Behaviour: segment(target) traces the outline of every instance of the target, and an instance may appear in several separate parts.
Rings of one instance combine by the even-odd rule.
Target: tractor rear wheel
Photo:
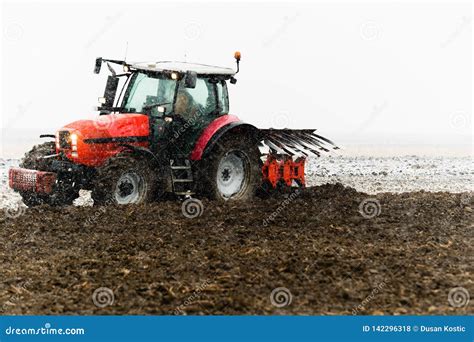
[[[130,204],[139,204],[153,201],[155,199],[157,187],[156,176],[146,160],[142,158],[137,158],[131,155],[125,154],[110,158],[105,165],[98,169],[98,173],[94,182],[94,186],[91,195],[95,205],[104,205],[117,204],[121,205]]]
[[[20,192],[23,202],[29,207],[35,206],[43,204],[48,204],[54,206],[71,205],[78,196],[79,194],[79,190],[67,184],[58,181],[52,193],[48,194],[40,194],[33,192]],[[22,159],[19,165],[22,168],[41,171],[51,171],[51,165],[52,159],[44,159],[43,157],[54,154],[56,153],[55,144],[54,142],[46,142],[35,146],[28,152],[25,155]]]
[[[232,200],[243,201],[248,200],[254,197],[258,188],[261,184],[260,153],[257,144],[251,139],[244,136],[231,135],[218,142],[211,152],[209,157],[205,162],[206,168],[204,177],[206,181],[204,187],[209,194],[211,198],[222,201]]]

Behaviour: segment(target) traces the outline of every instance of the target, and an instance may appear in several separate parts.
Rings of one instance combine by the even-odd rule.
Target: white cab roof
[[[183,73],[187,71],[192,71],[202,75],[228,75],[232,76],[236,73],[233,69],[207,65],[201,64],[182,62],[174,62],[166,61],[164,62],[146,62],[131,64],[132,68],[143,70],[154,71],[173,71]]]

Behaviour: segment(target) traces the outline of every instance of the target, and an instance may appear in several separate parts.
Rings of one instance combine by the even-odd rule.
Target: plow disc
[[[315,156],[319,157],[322,152],[328,152],[339,148],[330,140],[315,133],[315,129],[261,129],[260,131],[262,140],[266,146],[268,146],[272,154],[294,156],[300,157]]]

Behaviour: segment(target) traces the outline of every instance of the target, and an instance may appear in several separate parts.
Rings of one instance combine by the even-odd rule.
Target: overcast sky
[[[470,146],[472,139],[472,9],[470,3],[416,4],[407,2],[346,4],[338,3],[288,4],[144,3],[117,4],[96,2],[79,4],[2,3],[2,148],[0,156],[18,156],[40,140],[36,137],[41,133],[53,133],[64,124],[82,118],[93,118],[98,96],[102,96],[106,75],[106,67],[99,76],[92,73],[95,56],[124,59],[128,41],[127,61],[176,60],[234,67],[233,52],[239,49],[243,55],[237,85],[230,85],[230,112],[259,127],[317,128],[322,134],[345,146],[364,144],[380,146],[382,153],[387,146],[401,144],[410,146],[431,145],[446,149],[456,146]]]

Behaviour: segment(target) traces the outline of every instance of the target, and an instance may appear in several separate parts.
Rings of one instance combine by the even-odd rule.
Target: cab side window
[[[225,81],[221,81],[216,84],[217,90],[218,104],[219,114],[223,115],[224,114],[228,114],[229,112],[229,102],[227,88],[226,83]]]
[[[180,82],[177,95],[175,107],[175,113],[182,116],[186,120],[190,120],[190,119],[208,115],[216,112],[217,104],[214,88],[214,85],[210,83],[207,79],[202,78],[198,78],[196,84],[196,88],[185,88],[184,81]]]

